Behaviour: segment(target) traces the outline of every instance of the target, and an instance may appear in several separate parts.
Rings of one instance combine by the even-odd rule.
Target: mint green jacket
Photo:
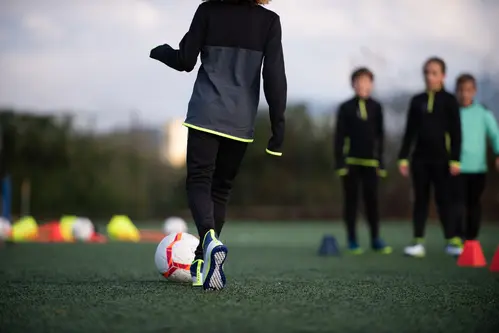
[[[473,104],[467,107],[462,107],[460,111],[461,118],[462,136],[461,165],[461,173],[483,173],[487,172],[487,136],[489,139],[495,154],[499,156],[499,128],[496,120],[493,114],[488,110],[479,104]]]

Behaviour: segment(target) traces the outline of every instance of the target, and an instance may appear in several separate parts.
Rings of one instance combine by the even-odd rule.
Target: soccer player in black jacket
[[[378,191],[378,177],[386,174],[383,163],[384,127],[382,106],[377,101],[370,97],[374,76],[368,68],[359,68],[352,73],[351,82],[356,96],[340,105],[337,116],[334,147],[337,173],[342,177],[344,192],[344,218],[347,230],[348,251],[353,254],[361,254],[364,250],[359,246],[356,231],[356,224],[359,186],[362,188],[367,218],[370,227],[371,245],[372,249],[378,252],[386,254],[392,253],[392,249],[383,242],[379,235]]]
[[[150,56],[181,72],[191,72],[194,68],[200,53],[201,65],[189,104],[185,125],[189,129],[187,152],[187,175],[186,186],[189,205],[201,239],[191,270],[194,286],[202,286],[206,289],[215,290],[224,288],[226,283],[223,266],[228,250],[218,239],[225,220],[226,208],[232,186],[248,144],[253,141],[255,119],[260,98],[260,75],[262,71],[264,92],[269,105],[272,136],[265,151],[272,156],[281,156],[285,122],[284,115],[287,97],[287,85],[281,39],[281,25],[279,15],[262,7],[269,0],[208,0],[201,4],[195,14],[189,30],[180,43],[178,51],[166,44],[153,49]]]
[[[406,177],[411,173],[414,193],[413,221],[414,231],[414,244],[405,248],[405,255],[416,257],[425,257],[424,236],[425,226],[428,215],[430,192],[432,185],[434,187],[436,200],[441,221],[447,241],[446,252],[451,255],[459,255],[462,250],[462,242],[460,238],[456,237],[451,208],[451,194],[449,190],[451,177],[459,174],[460,170],[461,140],[461,129],[459,105],[454,95],[444,90],[444,82],[446,70],[446,63],[441,58],[431,58],[424,64],[424,72],[426,87],[426,92],[416,95],[411,100],[407,117],[407,123],[402,145],[399,156],[399,168],[402,175]],[[409,170],[409,157],[411,160]]]

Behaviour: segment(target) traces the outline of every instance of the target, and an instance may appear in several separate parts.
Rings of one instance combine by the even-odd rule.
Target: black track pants
[[[455,219],[456,235],[467,240],[475,240],[478,236],[481,223],[481,217],[482,213],[481,208],[481,197],[485,188],[486,182],[486,173],[480,173],[476,174],[462,174],[452,180],[452,187],[453,211],[455,214]]]
[[[413,216],[414,238],[423,238],[425,234],[425,229],[429,211],[429,206],[431,194],[431,188],[433,187],[435,194],[435,198],[441,223],[443,228],[445,238],[449,239],[455,236],[455,231],[451,209],[451,176],[449,170],[449,166],[448,162],[431,162],[413,161],[411,168],[414,196]]]
[[[197,130],[189,129],[187,152],[187,174],[186,185],[188,201],[192,215],[197,227],[201,243],[196,251],[196,259],[203,258],[202,244],[205,234],[212,228],[219,236],[225,222],[226,210],[232,186],[247,148],[248,144]]]
[[[378,189],[378,177],[376,168],[359,166],[349,166],[348,170],[348,174],[343,177],[344,201],[344,220],[346,224],[348,241],[357,242],[356,224],[358,207],[359,190],[361,187],[365,206],[366,217],[369,225],[371,237],[372,240],[377,239],[379,235]]]

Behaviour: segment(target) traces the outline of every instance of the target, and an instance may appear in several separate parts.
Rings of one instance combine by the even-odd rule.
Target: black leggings
[[[234,180],[237,174],[248,144],[193,129],[189,129],[187,151],[187,172],[186,187],[189,206],[200,237],[200,243],[196,251],[196,259],[201,259],[203,256],[202,243],[205,235],[210,229],[214,229],[218,236],[221,232],[225,221],[227,205]]]
[[[367,220],[370,228],[371,239],[374,240],[379,237],[379,223],[378,200],[378,178],[376,168],[357,166],[349,166],[348,174],[343,177],[344,201],[344,219],[346,224],[348,241],[357,242],[356,224],[358,205],[359,188],[362,187],[362,192],[364,201]]]
[[[461,237],[467,240],[474,240],[478,237],[481,221],[481,197],[485,188],[486,180],[486,173],[479,173],[477,174],[462,174],[454,179],[452,185],[452,197],[454,206],[456,234]]]
[[[449,166],[448,162],[427,162],[413,161],[411,168],[414,195],[413,216],[414,238],[423,238],[425,234],[425,229],[429,211],[429,205],[431,192],[431,188],[434,188],[436,202],[440,219],[443,229],[445,238],[448,239],[455,237],[455,230],[451,213],[451,197],[450,188],[451,176],[449,170]]]

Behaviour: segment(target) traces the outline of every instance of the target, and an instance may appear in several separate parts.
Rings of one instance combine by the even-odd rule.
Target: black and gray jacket
[[[187,116],[184,125],[190,128],[245,142],[253,142],[254,127],[260,96],[260,75],[262,71],[265,96],[269,106],[272,134],[267,150],[269,154],[280,156],[285,127],[284,115],[287,99],[287,85],[281,39],[281,27],[279,15],[255,4],[251,1],[235,3],[218,1],[207,1],[199,6],[194,16],[189,30],[180,43],[178,51],[166,44],[157,47],[151,51],[150,57],[159,61],[176,70],[189,72],[194,69],[199,53],[201,53],[201,65],[189,104]]]

